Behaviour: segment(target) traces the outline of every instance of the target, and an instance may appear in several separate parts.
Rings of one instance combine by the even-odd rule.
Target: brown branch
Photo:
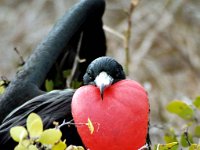
[[[135,9],[135,8],[138,4],[139,0],[132,0],[130,6],[128,14],[128,26],[126,32],[124,44],[125,52],[125,71],[127,75],[129,74],[129,70],[130,58],[130,42],[132,30],[132,16],[133,12]]]

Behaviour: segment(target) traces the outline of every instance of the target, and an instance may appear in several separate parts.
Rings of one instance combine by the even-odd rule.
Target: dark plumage
[[[61,124],[64,120],[68,121],[72,120],[71,107],[71,103],[73,95],[75,91],[71,89],[67,89],[65,90],[55,90],[48,93],[43,94],[32,99],[22,105],[14,110],[4,119],[0,128],[0,147],[6,147],[7,149],[11,149],[15,146],[15,142],[10,138],[9,132],[10,128],[17,125],[21,125],[25,126],[27,116],[32,112],[39,114],[43,120],[44,128],[49,128],[54,127],[53,121],[57,121]],[[111,57],[100,57],[95,60],[89,65],[85,74],[83,78],[84,85],[91,84],[96,84],[94,80],[96,79],[101,72],[106,72],[110,77],[114,79],[111,84],[117,81],[125,79],[125,77],[122,66]],[[75,126],[65,126],[61,128],[63,135],[62,139],[66,139],[68,145],[70,144],[79,145],[83,145],[81,140],[76,130]],[[150,140],[147,134],[147,143],[149,144]]]
[[[47,93],[43,91],[44,85],[46,79],[57,79],[57,77],[61,75],[64,70],[72,70],[75,60],[77,64],[72,75],[72,80],[76,80],[81,81],[87,67],[91,61],[98,57],[106,55],[106,41],[103,29],[102,16],[105,9],[105,0],[81,0],[63,15],[58,21],[50,32],[39,45],[38,45],[24,65],[17,74],[14,80],[11,81],[4,94],[0,98],[0,148],[7,149],[13,149],[15,142],[10,137],[9,132],[10,128],[16,125],[25,125],[26,118],[31,111],[37,113],[42,117],[45,128],[54,127],[51,121],[57,121],[61,123],[65,118],[67,122],[72,119],[71,110],[71,100],[74,90],[52,91],[54,92]],[[81,141],[75,127],[71,126],[72,127],[62,128],[63,133],[65,133],[63,138],[67,137],[67,144],[83,145]],[[62,77],[58,79],[62,84],[55,87],[61,89],[65,86],[66,79]],[[78,57],[87,61],[82,62],[77,61]]]
[[[104,0],[82,0],[68,12],[64,16],[55,26],[44,41],[38,46],[16,77],[8,87],[5,94],[0,99],[0,148],[8,149],[13,149],[16,144],[11,138],[9,132],[10,128],[17,125],[21,125],[25,126],[27,117],[32,112],[34,112],[41,116],[45,129],[48,128],[54,127],[53,121],[57,121],[61,124],[64,120],[68,121],[72,120],[71,105],[72,98],[75,90],[71,89],[61,90],[57,90],[47,93],[41,90],[40,90],[46,78],[54,79],[56,75],[54,73],[60,71],[61,75],[63,70],[72,69],[73,64],[77,56],[81,59],[85,59],[85,62],[79,62],[71,79],[81,81],[83,77],[83,82],[85,85],[92,84],[98,86],[101,92],[103,100],[103,92],[106,87],[120,80],[125,79],[125,75],[122,66],[112,58],[108,57],[102,57],[106,52],[106,44],[104,32],[102,28],[102,22],[101,18],[104,11],[105,4]],[[67,144],[79,145],[83,145],[75,126],[64,126],[61,128],[63,135],[62,139],[66,139]],[[101,74],[102,72],[106,72],[107,81],[102,84],[96,78],[100,74],[105,77],[105,74]],[[80,49],[77,45],[81,42]],[[147,141],[149,140],[149,136],[147,136]],[[101,58],[94,60],[97,57]],[[92,60],[94,61],[90,64]]]
[[[114,80],[114,82],[113,83],[119,80],[125,79],[125,74],[121,65],[114,59],[110,57],[100,57],[96,59],[89,65],[83,78],[84,82],[85,85],[90,84],[94,84],[95,77],[101,73],[103,71],[109,74]],[[103,62],[105,63],[102,63]]]
[[[9,147],[14,145],[12,140],[9,134],[10,128],[17,125],[21,125],[26,126],[26,119],[31,112],[34,112],[41,116],[42,120],[43,120],[44,128],[48,128],[53,127],[53,121],[57,121],[61,124],[64,120],[69,121],[73,119],[71,113],[71,103],[72,97],[75,91],[71,89],[67,89],[65,90],[55,90],[48,93],[45,93],[30,100],[17,108],[10,113],[3,121],[0,127],[0,145],[4,145],[5,147]],[[94,84],[94,80],[100,72],[104,71],[108,73],[112,78],[113,76],[114,81],[126,78],[125,77],[122,66],[116,61],[110,57],[101,57],[96,59],[89,65],[85,74],[83,78],[83,82],[85,85],[90,84]],[[63,138],[67,139],[67,144],[83,145],[82,144],[81,140],[74,126],[68,127],[62,127],[63,133]]]
[[[83,62],[78,61],[76,66],[72,75],[72,80],[81,81],[87,67],[91,61],[97,58],[106,54],[106,42],[105,35],[103,29],[102,16],[104,12],[105,8],[105,0],[81,0],[64,14],[62,18],[59,19],[47,36],[43,40],[36,48],[31,55],[24,65],[20,70],[15,77],[10,83],[5,92],[0,98],[0,122],[15,108],[21,105],[27,101],[39,95],[43,94],[44,84],[46,79],[57,80],[61,81],[61,85],[55,85],[55,87],[59,89],[64,89],[65,85],[66,78],[63,78],[62,74],[64,70],[72,70],[73,65],[77,58],[86,60]]]
[[[41,116],[44,126],[45,129],[49,128],[54,127],[53,122],[54,121],[58,121],[56,122],[62,123],[64,120],[69,121],[73,119],[71,113],[71,103],[72,97],[75,91],[71,89],[61,90],[56,90],[36,97],[30,100],[14,110],[4,119],[2,124],[0,127],[0,147],[4,147],[7,149],[13,149],[16,144],[15,143],[11,138],[9,132],[10,128],[17,125],[21,125],[25,126],[26,124],[26,120],[28,116],[31,112],[34,112]],[[67,144],[82,145],[81,139],[80,138],[74,126],[65,126],[61,128],[61,129],[63,133],[63,139],[67,139]]]
[[[26,126],[26,120],[28,116],[31,112],[34,112],[41,116],[42,120],[43,120],[44,128],[54,127],[53,122],[54,121],[61,123],[65,120],[69,121],[73,119],[71,113],[71,103],[72,97],[75,91],[71,89],[64,90],[55,90],[48,93],[45,93],[30,100],[17,108],[10,113],[3,121],[0,127],[0,145],[12,149],[15,144],[11,138],[9,132],[10,128],[17,125],[21,125]],[[124,79],[125,77],[122,66],[111,57],[100,57],[93,61],[88,67],[83,79],[84,84],[89,84],[94,83],[94,79],[97,77],[100,72],[104,71],[108,73],[112,77],[117,80]],[[67,126],[60,129],[63,131],[63,139],[66,139],[68,145],[71,144],[78,145],[82,145],[81,140],[74,126]],[[92,78],[89,78],[91,74]]]

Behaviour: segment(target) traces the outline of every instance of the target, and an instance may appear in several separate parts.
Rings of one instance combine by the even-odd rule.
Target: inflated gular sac
[[[83,86],[76,91],[73,97],[72,102],[72,113],[78,132],[80,135],[83,142],[88,149],[93,150],[136,150],[146,144],[146,138],[148,130],[148,123],[149,107],[147,93],[141,85],[135,81],[131,80],[122,80],[113,84],[105,89],[103,99],[101,98],[99,88],[93,85],[89,85]],[[89,118],[94,128],[94,132],[91,132],[86,124],[83,124],[88,122]]]

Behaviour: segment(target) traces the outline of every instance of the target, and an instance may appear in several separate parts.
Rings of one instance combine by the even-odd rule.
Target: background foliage
[[[148,91],[151,105],[151,127],[150,132],[153,144],[158,143],[164,143],[172,137],[176,140],[177,135],[181,136],[187,128],[184,127],[191,125],[190,120],[172,114],[167,111],[166,107],[171,100],[177,99],[196,108],[194,100],[200,93],[200,53],[199,49],[200,45],[200,7],[200,0],[194,0],[191,1],[187,0],[140,0],[138,5],[132,15],[131,20],[132,20],[130,44],[130,53],[129,72],[128,77],[136,80],[142,83]],[[52,27],[56,20],[73,4],[78,1],[72,0],[68,1],[62,0],[57,1],[51,0],[36,0],[32,1],[20,0],[0,0],[0,33],[1,37],[0,42],[0,75],[5,76],[10,80],[14,77],[17,67],[23,62],[13,49],[16,47],[23,57],[25,61],[31,52]],[[113,34],[106,30],[106,34],[108,43],[108,55],[117,59],[121,64],[125,66],[125,58],[124,43],[120,35],[124,35],[127,28],[127,14],[130,4],[130,0],[107,0],[107,6],[104,19],[105,28],[110,28],[120,34]],[[195,122],[195,127],[189,127],[189,131],[193,129],[199,131],[199,122]],[[198,117],[199,111],[192,110],[190,115],[196,114]],[[168,139],[166,133],[170,134]]]

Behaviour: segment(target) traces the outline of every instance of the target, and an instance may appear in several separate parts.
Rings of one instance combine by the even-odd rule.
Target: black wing
[[[71,102],[73,91],[71,90],[55,91],[48,93],[43,92],[41,89],[45,79],[54,79],[56,75],[55,73],[62,73],[63,70],[72,69],[75,60],[77,56],[81,59],[85,59],[85,62],[78,62],[78,64],[73,75],[72,79],[75,80],[81,81],[87,67],[90,62],[96,58],[105,55],[106,51],[106,42],[104,32],[102,26],[102,17],[105,7],[105,0],[82,0],[68,11],[64,15],[56,24],[45,39],[41,42],[33,52],[33,53],[22,68],[17,74],[14,80],[10,83],[5,92],[0,98],[0,148],[11,149],[15,146],[14,141],[10,138],[9,131],[11,127],[18,125],[25,125],[27,116],[32,112],[39,114],[42,117],[45,128],[54,127],[51,122],[56,121],[61,123],[64,119],[68,121],[72,119],[71,110]],[[61,128],[63,134],[63,138],[67,139],[67,144],[83,145],[74,126],[69,127]],[[60,81],[65,84],[65,79]],[[63,85],[56,88],[64,87]],[[78,46],[80,42],[80,48]]]
[[[0,127],[0,145],[1,149],[3,147],[7,149],[13,149],[16,144],[11,138],[9,132],[10,128],[14,126],[19,125],[25,126],[26,124],[26,120],[29,114],[32,112],[36,113],[41,116],[44,126],[45,129],[53,127],[56,127],[53,125],[53,121],[57,121],[61,124],[64,120],[69,121],[73,119],[72,117],[71,110],[71,102],[74,91],[69,89],[65,90],[61,90],[63,91],[56,90],[36,97],[25,103],[11,112],[3,121]],[[74,126],[63,126],[61,129],[63,136],[62,138],[65,139],[68,145],[72,144],[77,145],[82,145],[82,144],[81,140]]]
[[[12,110],[21,105],[27,101],[43,93],[40,89],[44,82],[46,78],[54,78],[58,74],[62,74],[62,70],[72,69],[73,64],[77,55],[81,59],[85,59],[86,61],[82,63],[78,63],[74,74],[72,78],[79,81],[82,80],[82,77],[85,72],[86,68],[91,61],[96,58],[105,55],[106,49],[106,42],[104,32],[102,28],[102,16],[105,8],[105,4],[104,0],[81,0],[81,1],[64,14],[64,15],[55,25],[48,35],[37,47],[33,52],[33,53],[22,68],[18,73],[13,81],[11,81],[4,94],[0,99],[0,123]],[[61,83],[63,83],[56,88],[63,88],[65,84],[65,80],[61,79]],[[81,42],[80,49],[78,47],[79,40]],[[81,33],[83,35],[81,39],[80,38]]]

